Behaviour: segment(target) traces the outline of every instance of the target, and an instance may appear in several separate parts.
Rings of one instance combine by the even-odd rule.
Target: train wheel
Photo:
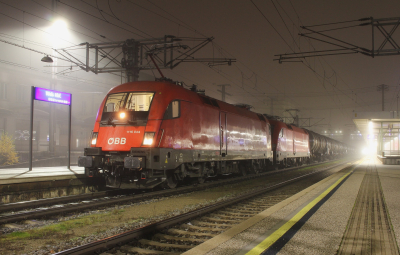
[[[166,180],[163,184],[163,187],[167,189],[172,189],[176,188],[178,184],[178,180],[176,178],[174,174],[170,174],[172,175],[168,175]]]

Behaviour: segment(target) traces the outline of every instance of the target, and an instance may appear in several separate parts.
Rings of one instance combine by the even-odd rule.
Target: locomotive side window
[[[180,101],[176,100],[174,101],[172,101],[168,106],[164,115],[164,119],[171,119],[180,117]]]
[[[283,136],[283,129],[281,129],[279,135],[280,138],[284,137]]]

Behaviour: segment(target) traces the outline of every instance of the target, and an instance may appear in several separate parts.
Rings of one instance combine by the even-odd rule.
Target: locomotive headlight
[[[93,132],[92,136],[91,145],[96,145],[97,142],[98,132]]]
[[[120,112],[119,117],[121,118],[119,119],[124,119],[126,117],[126,113],[124,112]]]
[[[152,145],[154,136],[155,136],[155,133],[153,132],[145,132],[144,136],[143,145]]]

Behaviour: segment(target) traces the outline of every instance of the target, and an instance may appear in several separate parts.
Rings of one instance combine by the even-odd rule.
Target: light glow
[[[155,133],[153,132],[145,132],[143,143],[143,145],[151,145],[153,144],[153,140]]]
[[[68,25],[67,22],[61,19],[56,19],[52,24],[50,28],[50,33],[52,36],[51,40],[54,47],[61,47],[65,45],[67,40],[71,40],[71,35],[68,29]]]
[[[367,142],[367,146],[364,151],[363,149],[363,155],[364,153],[367,155],[371,156],[376,154],[377,150],[377,141],[375,138],[373,127],[373,125],[374,125],[372,121],[369,121],[368,124],[368,131]]]
[[[121,112],[119,115],[120,119],[124,119],[126,117],[126,113],[125,112]]]
[[[91,145],[96,145],[97,141],[98,133],[97,132],[93,132],[91,143]]]
[[[372,149],[370,147],[366,147],[362,149],[362,154],[364,155],[368,155],[372,154]]]

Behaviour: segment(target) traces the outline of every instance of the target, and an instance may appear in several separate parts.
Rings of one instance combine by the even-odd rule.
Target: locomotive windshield
[[[107,99],[103,113],[104,112],[117,112],[122,110],[127,111],[149,111],[149,108],[154,95],[154,93],[144,92],[138,92],[130,93],[126,92],[123,93],[110,94]]]
[[[106,102],[104,106],[101,122],[102,125],[124,125],[128,124],[133,125],[146,125],[147,120],[150,106],[154,96],[154,92],[124,92],[122,93],[117,93],[108,95]]]

